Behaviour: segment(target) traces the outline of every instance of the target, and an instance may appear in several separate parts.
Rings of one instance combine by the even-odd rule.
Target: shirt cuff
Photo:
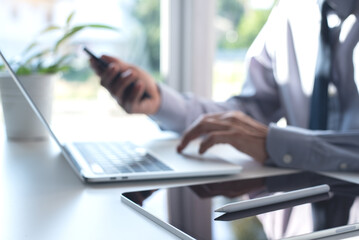
[[[161,101],[159,109],[155,114],[148,116],[157,123],[162,130],[169,130],[174,131],[179,133],[183,132],[185,128],[186,116],[186,104],[184,100],[182,95],[169,87],[165,85],[159,84],[158,86],[160,93],[161,97]]]
[[[280,127],[273,123],[270,123],[269,129],[266,142],[266,146],[269,158],[265,164],[272,165],[290,168],[307,169],[311,167],[307,165],[310,160],[311,144],[313,137],[310,130],[294,127],[289,126],[284,128]]]

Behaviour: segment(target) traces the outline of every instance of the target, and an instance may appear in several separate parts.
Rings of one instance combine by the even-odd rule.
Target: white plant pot
[[[36,115],[8,73],[7,75],[0,75],[0,87],[3,112],[7,137],[10,140],[43,140],[48,138],[48,132]],[[54,85],[54,75],[30,75],[28,76],[19,76],[20,80],[40,111],[50,124],[51,121]]]

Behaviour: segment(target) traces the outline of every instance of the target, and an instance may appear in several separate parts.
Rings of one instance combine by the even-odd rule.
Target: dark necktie
[[[327,129],[328,105],[328,87],[331,80],[332,56],[333,58],[332,48],[339,38],[340,26],[335,28],[328,28],[327,16],[331,8],[325,0],[322,5],[322,19],[320,37],[318,56],[314,86],[311,103],[311,107],[309,128],[313,130],[323,130]],[[352,204],[353,204],[354,198],[349,196],[335,196],[328,201],[312,203],[313,224],[313,228],[315,231],[339,226],[347,224],[349,217],[349,211]]]
[[[322,5],[322,9],[321,13],[322,17],[321,25],[319,46],[315,76],[315,79],[311,103],[310,117],[309,128],[315,130],[325,130],[327,127],[328,105],[328,86],[331,79],[331,62],[332,56],[331,45],[332,39],[330,36],[327,18],[328,13],[331,8],[330,7],[327,2],[324,1]]]

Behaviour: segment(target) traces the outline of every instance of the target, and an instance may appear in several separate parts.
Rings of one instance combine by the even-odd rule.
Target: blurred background
[[[169,61],[161,58],[161,51],[168,51],[171,55],[164,38],[172,28],[164,28],[170,11],[168,7],[171,0],[112,0],[100,1],[78,0],[0,0],[0,47],[7,58],[21,60],[22,52],[36,37],[44,29],[50,25],[63,26],[70,14],[74,13],[71,25],[92,23],[109,25],[118,28],[119,32],[96,29],[87,29],[81,32],[71,39],[71,51],[76,54],[68,71],[58,75],[55,91],[55,110],[57,114],[83,114],[89,109],[95,109],[108,116],[117,116],[125,114],[99,85],[98,79],[89,67],[88,58],[82,51],[82,46],[86,45],[98,55],[105,54],[113,55],[143,68],[150,73],[159,82],[167,82],[166,72],[161,70],[161,61]],[[264,24],[274,4],[274,0],[214,0],[214,8],[213,21],[209,22],[214,34],[214,49],[209,49],[213,54],[211,78],[203,84],[211,84],[211,98],[218,101],[225,100],[231,96],[240,92],[244,77],[244,58],[248,48]],[[51,41],[58,36],[50,34],[44,41]]]
[[[81,0],[0,0],[0,49],[13,63],[24,59],[23,52],[38,36],[41,31],[49,26],[65,26],[69,16],[73,13],[71,24],[73,26],[84,24],[102,24],[112,26],[120,31],[111,31],[100,29],[85,29],[72,38],[65,50],[74,54],[68,71],[56,75],[55,95],[52,120],[58,135],[71,138],[80,136],[87,140],[89,136],[99,138],[101,133],[115,137],[137,135],[132,133],[124,134],[123,129],[130,125],[135,126],[136,132],[143,133],[155,125],[144,125],[141,121],[137,123],[133,116],[120,128],[116,119],[127,115],[99,84],[99,79],[89,67],[88,57],[81,49],[85,45],[95,53],[112,55],[139,66],[147,71],[159,82],[171,83],[173,87],[183,85],[179,83],[173,84],[171,77],[177,77],[179,81],[191,81],[199,83],[199,88],[206,86],[211,91],[207,96],[217,101],[223,101],[231,96],[240,93],[245,76],[244,63],[245,53],[264,24],[275,2],[271,0],[123,0],[109,0],[103,1]],[[200,68],[198,77],[187,80],[182,71],[195,71],[191,68],[182,68],[178,65],[185,65],[188,59],[194,59],[190,52],[194,50],[191,44],[183,44],[182,41],[187,41],[187,34],[193,36],[190,40],[197,41],[202,48],[202,52],[211,54],[197,56],[197,62],[191,62],[189,65],[201,68],[205,58],[210,57],[205,67],[206,77],[202,77]],[[59,34],[55,31],[46,35],[41,44],[50,44],[59,38]],[[198,27],[193,27],[192,22],[186,23],[189,16],[192,21],[202,21]],[[223,234],[223,229],[215,229],[218,235]],[[211,4],[211,7],[201,6],[202,3]],[[180,58],[172,63],[172,69],[169,62],[176,58]],[[257,224],[258,232],[262,232],[260,224]],[[196,8],[191,4],[201,1]],[[207,35],[200,31],[207,28]],[[258,223],[258,219],[251,219],[252,222]],[[201,44],[208,40],[211,44]],[[108,126],[118,126],[115,130]],[[137,115],[134,117],[141,118],[145,116]],[[247,229],[251,223],[245,223]],[[199,35],[190,32],[191,29]],[[70,129],[71,134],[65,133]],[[249,239],[247,235],[242,239]],[[209,14],[202,12],[207,10]]]

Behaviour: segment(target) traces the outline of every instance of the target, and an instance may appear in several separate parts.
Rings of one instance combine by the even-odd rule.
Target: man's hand
[[[157,85],[151,76],[144,71],[136,67],[123,62],[116,58],[104,55],[100,58],[110,65],[105,69],[98,64],[94,59],[90,59],[91,66],[100,77],[101,79],[101,85],[106,88],[121,106],[129,113],[135,113],[154,114],[158,111],[160,104],[160,94]],[[131,83],[135,84],[130,92],[126,92],[125,90]],[[150,98],[141,99],[145,91],[150,95]]]
[[[229,144],[241,151],[251,156],[260,163],[264,163],[268,156],[265,146],[268,129],[267,127],[241,112],[237,111],[225,113],[205,115],[196,121],[194,123],[185,133],[180,144],[177,148],[178,152],[181,152],[189,143],[191,141],[203,135],[204,137],[200,145],[199,153],[203,153],[215,144],[224,143]]]

